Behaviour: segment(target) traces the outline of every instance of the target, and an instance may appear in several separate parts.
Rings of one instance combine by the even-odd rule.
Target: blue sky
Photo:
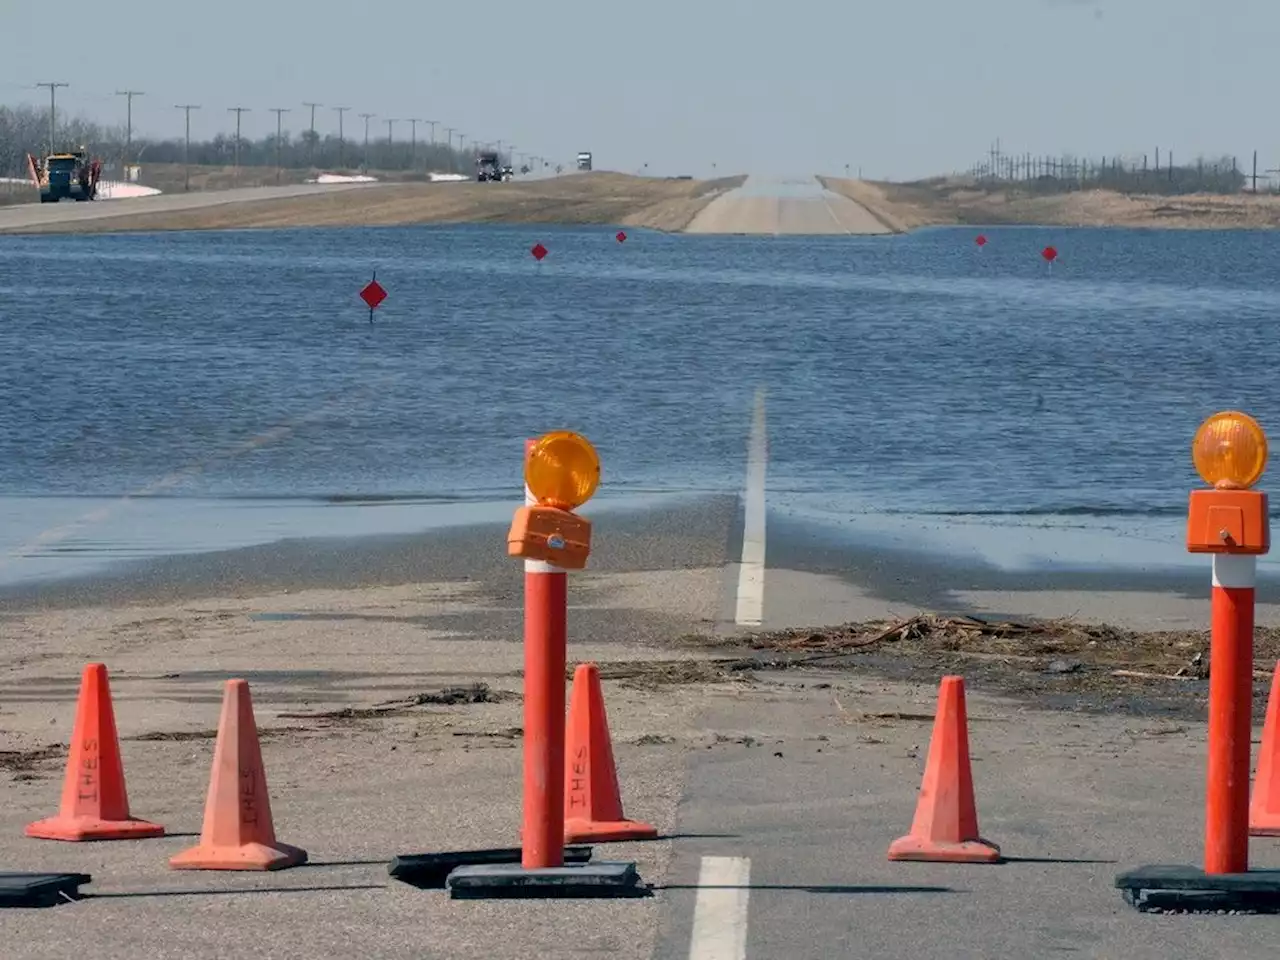
[[[292,107],[284,122],[296,132],[308,124],[304,101],[318,101],[317,128],[337,131],[332,105],[348,106],[347,136],[361,135],[360,111],[377,113],[371,132],[386,136],[385,117],[434,119],[481,139],[502,139],[569,164],[577,150],[593,150],[598,167],[668,174],[831,172],[861,167],[867,177],[907,178],[969,167],[997,137],[1010,152],[1134,155],[1173,148],[1176,160],[1202,153],[1236,153],[1245,168],[1257,148],[1260,170],[1280,166],[1280,131],[1268,120],[1276,83],[1274,51],[1280,48],[1280,2],[1262,0],[969,0],[801,0],[753,7],[721,0],[614,0],[378,0],[377,4],[230,0],[191,5],[200,15],[179,15],[177,3],[142,0],[93,7],[90,30],[48,26],[49,5],[14,1],[0,15],[0,102],[47,102],[36,81],[66,81],[59,108],[123,123],[126,103],[114,91],[132,88],[147,92],[133,102],[136,130],[177,137],[183,129],[176,103],[200,103],[191,120],[197,136],[235,129],[229,105],[251,106],[243,127],[252,136],[275,130],[274,106]],[[397,137],[408,138],[409,124],[398,123]]]

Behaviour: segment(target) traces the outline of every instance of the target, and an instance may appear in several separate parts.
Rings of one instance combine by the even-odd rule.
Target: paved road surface
[[[742,186],[715,199],[696,216],[684,232],[701,234],[844,235],[868,235],[892,233],[891,229],[854,201],[825,189],[814,179],[773,180],[751,176]]]
[[[77,203],[73,201],[63,201],[56,204],[22,204],[0,208],[0,233],[48,224],[82,221],[149,213],[182,211],[238,203],[253,202],[373,187],[379,184],[300,184],[275,187],[240,188],[227,190],[165,194],[147,197]]]
[[[1127,908],[1111,885],[1115,872],[1147,862],[1195,862],[1200,858],[1204,727],[1141,717],[1052,713],[970,692],[969,716],[980,825],[1014,862],[999,866],[890,864],[886,846],[909,828],[929,737],[934,686],[889,682],[860,671],[760,673],[757,683],[666,687],[640,692],[613,681],[605,691],[627,814],[654,822],[672,840],[601,847],[596,858],[634,858],[658,888],[652,900],[615,903],[461,904],[386,881],[385,862],[392,853],[508,843],[518,817],[519,741],[499,734],[519,724],[519,704],[443,708],[274,737],[266,741],[273,809],[281,839],[308,847],[315,865],[270,876],[172,874],[164,862],[191,837],[118,844],[44,844],[22,838],[22,825],[56,803],[61,770],[0,778],[0,862],[8,869],[88,869],[98,898],[50,911],[7,911],[8,957],[33,960],[77,950],[108,960],[130,957],[296,956],[301,942],[313,958],[365,957],[497,960],[588,955],[664,960],[1023,960],[1067,954],[1099,960],[1166,960],[1170,957],[1263,958],[1274,953],[1274,917],[1146,917]],[[518,684],[521,583],[496,527],[364,543],[289,544],[155,563],[142,575],[44,591],[48,603],[201,599],[180,610],[52,611],[35,624],[8,623],[0,655],[5,734],[39,745],[66,736],[80,663],[99,657],[110,664],[121,733],[192,730],[213,725],[221,679],[229,672],[251,679],[261,728],[288,726],[280,712],[373,704],[451,683],[482,679],[504,690]],[[913,608],[871,596],[855,556],[825,550],[767,516],[768,411],[762,394],[742,421],[748,436],[744,492],[630,515],[593,511],[599,549],[573,587],[571,657],[602,661],[680,656],[672,638],[691,631],[864,619]],[[211,745],[153,736],[127,742],[130,804],[176,831],[197,831]],[[1160,617],[1163,605],[1208,615],[1204,602],[1138,595],[1134,605]],[[1280,865],[1280,841],[1253,845],[1255,866]],[[27,609],[28,599],[0,593],[0,612]],[[1275,606],[1266,604],[1258,619],[1275,622]]]

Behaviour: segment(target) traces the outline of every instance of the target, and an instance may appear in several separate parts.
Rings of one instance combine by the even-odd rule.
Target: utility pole
[[[310,135],[308,161],[309,166],[314,167],[316,136],[315,129],[315,112],[318,107],[322,107],[324,104],[304,102],[304,106],[310,108]]]
[[[281,181],[282,170],[281,161],[282,127],[282,115],[286,112],[291,112],[289,108],[269,108],[271,112],[277,113],[277,133],[275,145],[277,176],[277,186]]]
[[[184,104],[182,105],[175,105],[175,109],[179,109],[184,110],[186,116],[185,129],[184,154],[184,192],[189,192],[190,172],[189,156],[190,134],[190,112],[194,109],[200,109],[199,105]]]
[[[444,127],[447,135],[448,159],[448,168],[450,173],[455,172],[455,160],[452,145],[452,137],[455,129],[450,127]]]
[[[427,120],[426,123],[431,127],[431,143],[433,146],[436,142],[436,138],[435,129],[439,121],[435,120]]]
[[[364,150],[363,169],[366,174],[368,170],[369,148],[369,120],[377,115],[373,113],[361,113],[360,116],[365,120],[364,135]]]
[[[388,131],[388,147],[386,165],[387,169],[393,169],[393,154],[394,150],[393,143],[393,124],[399,121],[396,119],[387,119]]]
[[[48,87],[50,91],[50,137],[49,154],[55,153],[56,133],[56,89],[60,87],[67,87],[70,85],[65,82],[45,82],[43,83],[37,83],[35,87]]]
[[[132,116],[132,100],[135,96],[144,95],[142,91],[125,90],[123,91],[117,91],[115,95],[127,97],[127,114],[126,143],[121,165],[122,166],[121,175],[122,180],[125,179],[125,172],[124,168],[128,163],[131,150]]]
[[[240,164],[241,126],[241,116],[243,112],[249,112],[251,108],[238,107],[228,108],[228,112],[236,112],[236,130],[234,146],[234,165],[233,182],[238,185],[239,168]]]
[[[419,118],[407,118],[411,125],[411,151],[409,167],[412,171],[416,164],[416,127],[419,122],[424,122]]]
[[[343,168],[345,165],[344,148],[343,119],[344,112],[352,108],[341,106],[332,108],[338,113],[339,129],[339,169]]]

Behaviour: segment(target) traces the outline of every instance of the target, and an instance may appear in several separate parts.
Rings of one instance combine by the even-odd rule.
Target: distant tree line
[[[1192,163],[1174,164],[1170,154],[1149,156],[1088,159],[1071,156],[1053,157],[1025,155],[1011,156],[994,154],[971,168],[968,174],[981,184],[1013,188],[1032,194],[1053,194],[1090,189],[1103,189],[1126,193],[1173,195],[1197,193],[1231,194],[1253,186],[1253,175],[1241,170],[1235,157],[1223,156],[1213,159],[1196,158]],[[1270,189],[1268,177],[1259,174],[1260,190]]]
[[[274,133],[257,140],[241,137],[239,145],[239,163],[244,166],[275,166],[329,170],[365,168],[390,171],[471,172],[475,163],[471,154],[444,144],[427,142],[428,127],[420,126],[416,148],[407,140],[376,139],[371,129],[366,153],[363,122],[357,121],[357,136],[347,133],[342,140],[332,134],[314,134],[308,129],[296,137],[285,131],[278,141]],[[234,134],[219,133],[209,140],[192,139],[187,154],[183,137],[160,139],[135,136],[128,144],[125,126],[108,126],[79,117],[68,117],[58,110],[55,146],[58,151],[82,145],[109,165],[120,163],[183,163],[185,159],[194,165],[228,166],[236,161],[236,139]],[[49,109],[0,106],[0,176],[25,176],[27,152],[43,157],[50,145]]]

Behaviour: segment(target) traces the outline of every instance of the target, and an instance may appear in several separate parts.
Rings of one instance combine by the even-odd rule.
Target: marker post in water
[[[507,555],[525,559],[524,689],[524,748],[522,854],[520,865],[510,864],[459,867],[451,873],[448,882],[453,898],[590,896],[623,898],[645,892],[633,862],[564,863],[564,820],[567,630],[567,570],[584,568],[590,552],[592,524],[574,511],[593,496],[601,477],[598,453],[586,438],[570,431],[556,431],[525,443],[525,505],[516,511],[507,539]]]
[[[377,308],[387,297],[386,290],[376,281],[376,271],[374,271],[372,279],[360,292],[360,296],[369,308],[369,324],[374,323],[374,313]]]
[[[1280,905],[1280,871],[1248,871],[1249,801],[1252,718],[1253,643],[1257,556],[1269,552],[1269,510],[1267,494],[1253,488],[1265,470],[1269,448],[1265,434],[1254,418],[1235,410],[1209,416],[1196,432],[1192,447],[1194,467],[1209,487],[1190,493],[1186,541],[1188,552],[1212,555],[1212,579],[1207,777],[1206,782],[1204,869],[1175,866],[1146,866],[1118,876],[1115,883],[1139,910],[1173,906],[1185,909],[1240,909]]]

